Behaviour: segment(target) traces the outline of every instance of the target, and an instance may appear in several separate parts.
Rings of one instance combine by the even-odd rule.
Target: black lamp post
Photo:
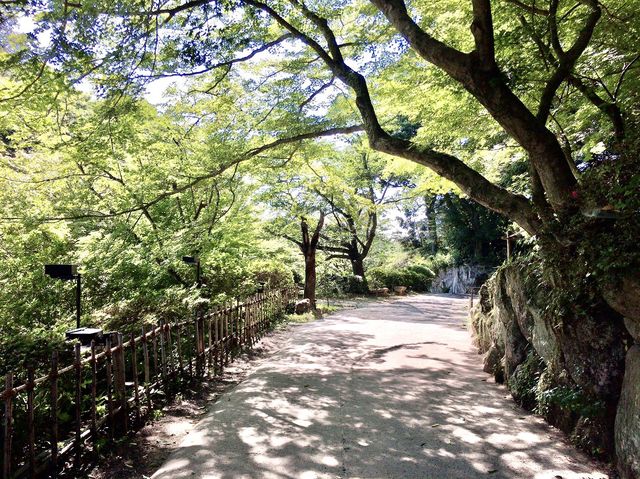
[[[67,281],[76,280],[76,329],[71,329],[66,332],[66,338],[69,340],[78,340],[84,345],[89,345],[93,340],[97,344],[102,344],[103,338],[103,333],[102,329],[96,328],[80,328],[81,308],[81,275],[77,271],[77,265],[59,264],[50,264],[45,266],[45,274],[53,278]]]
[[[45,266],[45,274],[53,278],[68,281],[76,280],[76,327],[80,329],[81,305],[81,276],[77,271],[77,266],[68,264],[49,264]]]
[[[201,267],[200,260],[198,257],[194,256],[183,256],[182,258],[183,262],[187,263],[188,264],[195,265],[196,269],[196,283],[198,288],[202,287],[201,274]]]

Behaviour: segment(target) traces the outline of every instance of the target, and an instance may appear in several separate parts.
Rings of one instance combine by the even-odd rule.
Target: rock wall
[[[487,279],[492,270],[484,266],[474,265],[461,265],[463,266],[450,267],[438,272],[431,285],[430,292],[435,293],[467,294],[470,287],[479,286]]]
[[[499,269],[480,289],[479,301],[471,312],[470,326],[484,363],[484,370],[494,375],[496,381],[505,383],[517,403],[542,415],[547,421],[566,432],[574,443],[591,454],[611,459],[616,456],[623,479],[640,479],[640,351],[639,346],[630,347],[633,342],[625,327],[623,318],[603,302],[591,304],[587,314],[579,306],[569,310],[561,317],[554,317],[548,305],[551,292],[541,287],[529,267],[512,263]]]

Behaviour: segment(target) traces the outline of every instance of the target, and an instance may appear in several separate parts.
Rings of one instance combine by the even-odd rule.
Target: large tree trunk
[[[365,273],[363,259],[359,257],[358,257],[351,260],[352,269],[353,273],[355,276],[359,276],[363,278],[363,283],[365,280]]]
[[[364,262],[364,258],[359,254],[355,254],[350,258],[352,269],[353,275],[357,276],[362,278],[361,287],[359,293],[368,293],[369,290],[367,280],[365,274]]]
[[[308,251],[305,255],[305,273],[304,296],[305,299],[309,299],[312,310],[316,308],[316,251],[314,248],[312,251]]]
[[[305,275],[304,298],[309,299],[311,308],[316,310],[316,255],[320,234],[324,224],[324,212],[320,212],[320,216],[315,229],[312,235],[309,234],[309,227],[305,217],[301,217],[301,229],[302,241],[297,243],[305,259]]]

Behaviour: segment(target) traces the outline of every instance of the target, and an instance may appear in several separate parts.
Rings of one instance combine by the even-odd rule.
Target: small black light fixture
[[[265,287],[266,283],[265,281],[259,281],[258,284],[258,293],[263,293],[265,291]]]
[[[196,266],[196,284],[199,289],[202,286],[201,275],[201,266],[199,257],[195,256],[183,256],[182,261],[188,264]]]
[[[45,274],[54,279],[69,281],[76,280],[76,327],[80,329],[81,305],[81,276],[77,271],[77,265],[65,264],[47,264],[45,267]]]

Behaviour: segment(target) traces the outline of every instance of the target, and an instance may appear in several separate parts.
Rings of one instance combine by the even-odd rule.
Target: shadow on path
[[[265,363],[235,389],[221,398],[163,467],[153,475],[153,479],[184,478],[422,478],[576,478],[603,477],[596,464],[566,444],[559,432],[517,407],[510,400],[505,389],[488,381],[463,327],[467,300],[440,295],[423,295],[397,301],[378,303],[293,328],[289,345]]]

